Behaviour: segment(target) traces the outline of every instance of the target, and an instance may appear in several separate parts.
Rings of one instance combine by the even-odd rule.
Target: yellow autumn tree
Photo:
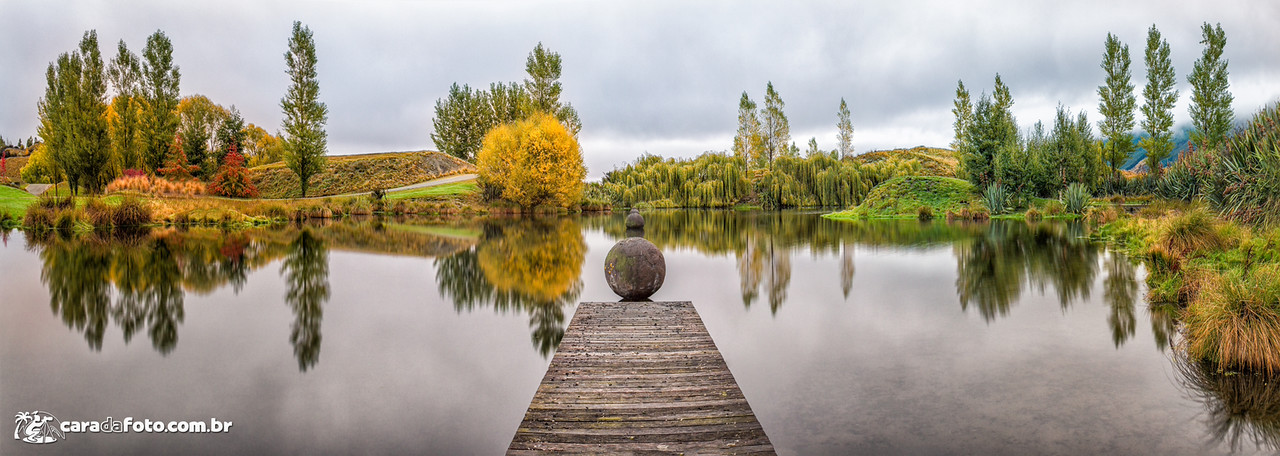
[[[580,201],[584,187],[583,180],[586,174],[580,147],[573,135],[553,116],[545,113],[537,113],[524,120],[494,128],[485,137],[476,158],[480,184],[486,188],[486,194],[495,195],[525,208],[546,205],[567,207]]]

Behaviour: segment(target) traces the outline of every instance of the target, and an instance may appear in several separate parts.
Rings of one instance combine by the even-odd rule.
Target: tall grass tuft
[[[150,207],[143,202],[135,198],[130,197],[123,200],[113,213],[113,223],[117,229],[126,228],[134,228],[143,226],[152,223],[152,213]]]
[[[56,213],[55,211],[39,204],[32,204],[27,210],[22,223],[29,228],[38,230],[51,228],[53,226]]]
[[[89,223],[93,226],[95,230],[110,230],[113,225],[113,221],[114,209],[99,199],[94,198],[88,201],[85,205],[83,210]]]
[[[1061,192],[1060,199],[1067,213],[1079,215],[1083,213],[1091,197],[1086,187],[1079,183],[1072,183],[1066,189]]]
[[[38,207],[55,211],[60,211],[75,208],[75,202],[72,196],[60,197],[49,193],[45,193],[36,200],[32,207]]]
[[[1250,272],[1233,270],[1221,275],[1215,274],[1203,276],[1199,292],[1184,314],[1187,353],[1194,359],[1208,360],[1226,368],[1265,372],[1269,374],[1280,373],[1280,265],[1257,266]]]
[[[982,196],[984,202],[992,215],[999,215],[1004,214],[1007,210],[1007,204],[1009,200],[1009,194],[1002,186],[997,183],[989,184]]]
[[[1202,208],[1196,208],[1184,214],[1171,218],[1158,235],[1158,244],[1175,257],[1187,258],[1198,252],[1220,249],[1227,245],[1227,241],[1219,234],[1212,215]]]

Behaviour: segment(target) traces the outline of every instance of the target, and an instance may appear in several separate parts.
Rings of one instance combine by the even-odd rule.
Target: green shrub
[[[1079,183],[1072,183],[1066,189],[1062,191],[1060,199],[1066,212],[1077,215],[1083,214],[1084,210],[1088,203],[1091,197],[1085,186]]]
[[[1263,109],[1251,119],[1247,127],[1230,136],[1221,146],[1210,178],[1206,180],[1204,191],[1205,199],[1217,210],[1229,217],[1250,224],[1275,226],[1280,225],[1280,190],[1280,142],[1280,102]]]
[[[1000,215],[1005,213],[1007,204],[1009,200],[1009,194],[1003,187],[996,183],[989,184],[982,195],[983,200],[991,214]]]
[[[69,232],[73,230],[79,218],[75,210],[64,210],[57,213],[56,218],[54,221],[54,226],[58,231]]]
[[[917,219],[921,221],[929,221],[933,219],[934,215],[933,209],[929,206],[919,206],[917,210]]]

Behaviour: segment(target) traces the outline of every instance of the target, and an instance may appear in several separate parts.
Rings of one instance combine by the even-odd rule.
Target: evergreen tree
[[[1098,122],[1098,127],[1106,141],[1105,151],[1107,164],[1111,166],[1116,179],[1120,179],[1120,167],[1133,151],[1133,139],[1134,109],[1138,105],[1133,93],[1133,84],[1129,77],[1129,46],[1121,43],[1118,37],[1107,33],[1106,51],[1102,55],[1102,70],[1107,73],[1106,84],[1098,87],[1098,112],[1102,113],[1103,119]]]
[[[55,174],[64,174],[73,192],[77,192],[80,185],[93,194],[99,192],[111,178],[109,162],[110,141],[107,120],[106,81],[105,66],[99,50],[96,31],[88,31],[84,35],[76,52],[62,54],[46,71],[47,87],[45,96],[37,106],[42,120],[38,132],[45,141],[56,167]]]
[[[148,38],[143,51],[142,70],[142,88],[145,110],[143,126],[146,146],[143,152],[143,159],[148,169],[154,171],[162,167],[171,143],[177,132],[179,121],[177,110],[179,101],[180,69],[172,63],[172,43],[163,32],[158,30]]]
[[[954,129],[954,139],[951,145],[954,150],[963,153],[967,146],[968,131],[974,120],[974,108],[971,102],[969,91],[965,87],[962,80],[957,82],[956,97],[952,111],[955,117],[953,125]]]
[[[998,73],[995,77],[993,100],[997,123],[997,131],[999,144],[1003,148],[1017,147],[1019,142],[1017,122],[1012,113],[1013,98],[1009,89],[1002,81]]]
[[[748,94],[744,91],[740,99],[738,115],[738,129],[734,139],[733,151],[735,156],[742,159],[744,164],[750,165],[755,162],[757,157],[761,157],[762,139],[761,125],[756,111],[757,105],[750,99]]]
[[[243,150],[247,136],[247,132],[245,129],[245,123],[237,108],[233,105],[229,111],[228,116],[224,118],[218,127],[217,133],[215,137],[216,151],[215,157],[218,168],[221,168],[225,163],[225,159],[230,152]]]
[[[997,152],[1002,146],[1000,138],[1000,123],[999,114],[991,99],[985,93],[980,96],[974,110],[973,123],[967,129],[967,137],[964,142],[966,144],[959,155],[958,173],[974,184],[979,188],[984,188],[994,180],[994,169]]]
[[[289,44],[289,50],[284,54],[291,82],[288,92],[280,101],[284,116],[284,156],[287,167],[299,177],[301,196],[305,197],[310,178],[324,169],[327,150],[327,135],[324,126],[327,121],[327,106],[318,100],[319,90],[316,69],[317,60],[312,31],[295,20]]]
[[[789,153],[790,149],[788,145],[791,141],[790,136],[788,119],[783,111],[785,104],[770,82],[767,83],[764,106],[761,110],[761,121],[763,141],[762,160],[765,165],[771,165],[775,159]]]
[[[850,115],[851,114],[844,99],[841,97],[838,113],[838,157],[842,159],[854,156],[854,150],[852,144],[852,140],[854,129],[851,122]]]
[[[1202,42],[1205,46],[1202,57],[1195,62],[1192,72],[1188,76],[1188,81],[1192,87],[1190,113],[1195,129],[1192,139],[1208,147],[1214,147],[1222,143],[1229,133],[1235,120],[1232,108],[1233,96],[1229,90],[1227,60],[1223,58],[1223,52],[1226,42],[1225,33],[1219,24],[1212,28],[1207,22],[1202,25]]]
[[[525,113],[525,117],[536,112],[546,112],[552,114],[576,137],[581,129],[581,122],[575,109],[569,103],[561,103],[559,99],[562,89],[559,79],[561,75],[561,58],[559,54],[548,50],[543,47],[540,42],[529,55],[526,62],[526,71],[529,76],[524,82],[524,88],[528,95],[528,108]]]
[[[1159,30],[1153,25],[1149,30],[1144,60],[1147,68],[1147,82],[1143,91],[1145,102],[1141,109],[1144,115],[1142,126],[1150,136],[1141,140],[1141,145],[1146,151],[1148,164],[1153,175],[1159,175],[1161,171],[1160,162],[1169,156],[1174,146],[1172,139],[1173,110],[1179,92],[1175,89],[1175,73],[1170,58],[1170,48],[1168,42],[1162,39]]]

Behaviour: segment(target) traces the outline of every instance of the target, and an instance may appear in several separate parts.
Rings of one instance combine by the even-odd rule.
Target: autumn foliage
[[[212,194],[240,198],[250,198],[259,196],[257,188],[253,185],[249,170],[244,167],[244,157],[236,151],[236,147],[232,144],[232,151],[223,159],[223,164],[209,186],[209,190]]]
[[[193,179],[193,174],[200,170],[200,165],[190,165],[186,154],[182,145],[182,138],[180,135],[175,137],[175,141],[171,144],[168,156],[165,162],[165,166],[156,170],[157,174],[164,176],[167,180],[188,180]]]
[[[494,128],[486,135],[481,149],[477,155],[479,182],[487,195],[494,195],[526,208],[544,205],[567,207],[578,202],[582,196],[586,172],[579,144],[570,132],[552,115],[540,112],[524,120]]]

